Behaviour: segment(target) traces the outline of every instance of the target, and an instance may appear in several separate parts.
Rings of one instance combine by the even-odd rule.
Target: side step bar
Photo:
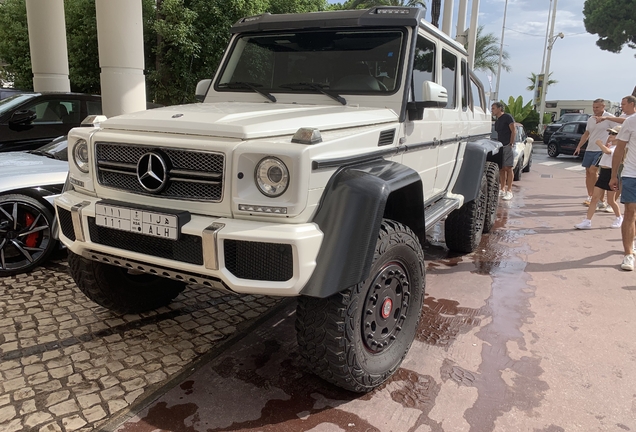
[[[440,221],[452,211],[460,207],[460,200],[453,198],[442,198],[430,206],[425,209],[425,226],[427,232],[434,227],[436,223]]]

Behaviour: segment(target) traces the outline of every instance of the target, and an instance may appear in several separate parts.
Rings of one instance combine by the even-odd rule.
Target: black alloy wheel
[[[53,213],[43,204],[31,197],[20,195],[7,195],[0,197],[0,276],[7,276],[29,271],[44,262],[55,248],[56,242],[52,235],[54,220]]]
[[[560,154],[559,149],[557,144],[553,142],[552,142],[548,144],[547,151],[549,157],[555,158]]]

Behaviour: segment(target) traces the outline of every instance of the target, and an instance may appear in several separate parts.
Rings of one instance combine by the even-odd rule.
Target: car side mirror
[[[195,94],[195,99],[199,102],[203,102],[208,91],[211,85],[212,80],[210,79],[206,79],[198,82],[196,87]]]
[[[37,117],[35,112],[31,110],[19,110],[14,112],[9,120],[9,124],[24,125],[28,124],[34,121]]]
[[[407,111],[409,118],[411,121],[423,119],[423,112],[425,108],[443,108],[447,105],[448,97],[447,90],[442,86],[431,81],[423,81],[421,96],[422,97],[421,101],[409,102],[407,104]]]
[[[530,137],[527,137],[525,141],[526,144],[532,144],[534,141],[534,139]]]

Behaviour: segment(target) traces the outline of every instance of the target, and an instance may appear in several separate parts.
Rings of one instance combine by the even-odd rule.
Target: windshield
[[[28,151],[30,153],[48,156],[56,159],[64,161],[68,161],[68,153],[67,149],[68,145],[67,136],[60,136],[49,143],[35,150]]]
[[[24,102],[37,96],[38,95],[32,94],[21,94],[17,95],[1,100],[0,101],[0,117],[6,113],[16,107],[20,105]]]
[[[577,121],[585,121],[587,120],[589,116],[585,114],[565,114],[556,122],[561,123],[563,123]]]
[[[398,76],[401,64],[405,33],[401,30],[376,29],[360,31],[324,30],[289,33],[244,35],[237,38],[231,54],[223,66],[223,71],[214,88],[218,91],[248,91],[290,93],[296,92],[311,93],[324,93],[334,98],[340,93],[394,93],[399,86]]]

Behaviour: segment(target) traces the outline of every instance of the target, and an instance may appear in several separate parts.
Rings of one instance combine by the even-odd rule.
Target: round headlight
[[[260,192],[269,197],[277,197],[283,194],[286,190],[289,184],[289,172],[287,167],[280,159],[272,157],[266,157],[257,164],[255,172],[255,180]]]
[[[89,173],[88,152],[88,147],[87,142],[83,139],[79,139],[81,140],[76,141],[73,148],[73,158],[74,162],[80,171],[84,173]]]

